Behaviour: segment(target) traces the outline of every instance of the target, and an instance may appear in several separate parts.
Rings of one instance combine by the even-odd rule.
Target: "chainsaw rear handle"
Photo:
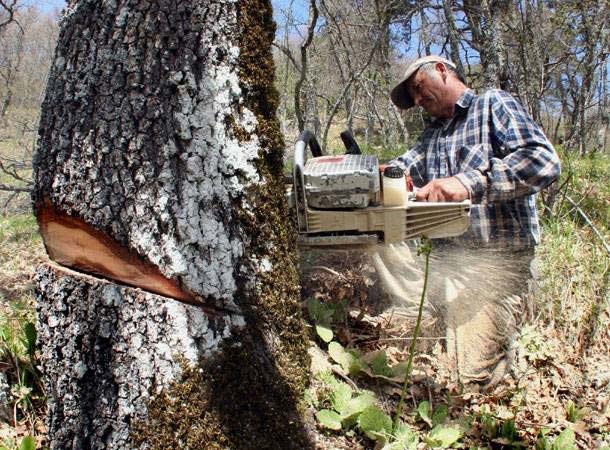
[[[299,165],[304,168],[306,152],[308,146],[313,157],[318,157],[323,155],[322,150],[315,136],[312,132],[308,130],[304,130],[299,136],[295,145],[295,153],[294,157],[295,165]]]

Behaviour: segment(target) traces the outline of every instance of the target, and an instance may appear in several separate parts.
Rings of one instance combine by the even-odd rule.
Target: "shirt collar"
[[[471,89],[467,89],[461,95],[456,102],[456,114],[460,110],[464,110],[468,109],[474,100],[476,96],[475,92]]]
[[[449,124],[454,118],[459,116],[466,112],[469,108],[473,102],[476,97],[475,91],[471,89],[466,89],[460,96],[456,102],[455,107],[455,111],[453,116],[449,118],[435,119],[430,126],[434,128],[438,128]]]

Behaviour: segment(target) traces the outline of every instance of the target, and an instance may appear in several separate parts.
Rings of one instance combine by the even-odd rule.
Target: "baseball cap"
[[[393,103],[398,107],[402,109],[407,109],[413,106],[414,102],[410,95],[409,95],[407,87],[409,78],[422,66],[428,63],[441,62],[454,69],[456,68],[455,64],[448,60],[438,56],[430,55],[417,59],[408,66],[401,82],[392,89],[390,96]]]

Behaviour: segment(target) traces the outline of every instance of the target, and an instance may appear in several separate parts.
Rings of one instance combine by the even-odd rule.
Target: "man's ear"
[[[437,62],[435,67],[436,69],[439,73],[443,81],[446,81],[447,75],[447,71],[448,73],[446,66],[441,62]]]

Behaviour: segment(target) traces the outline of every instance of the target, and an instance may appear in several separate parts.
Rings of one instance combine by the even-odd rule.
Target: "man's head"
[[[402,82],[391,91],[391,98],[394,104],[402,109],[407,109],[415,105],[421,106],[432,116],[438,118],[452,117],[455,103],[463,92],[467,89],[456,70],[454,64],[447,60],[437,56],[428,56],[417,60],[408,67]]]

